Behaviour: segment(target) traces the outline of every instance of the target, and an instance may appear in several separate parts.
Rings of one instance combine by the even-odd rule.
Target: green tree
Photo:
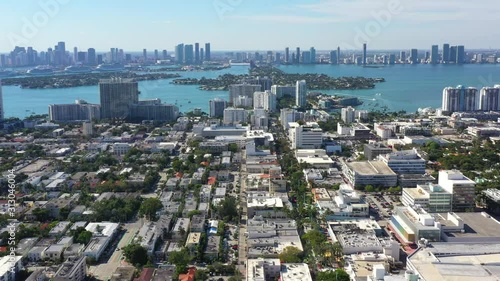
[[[36,208],[34,209],[33,209],[32,213],[35,217],[37,222],[44,222],[48,221],[50,217],[49,212],[47,209],[41,208]]]
[[[366,185],[365,188],[364,188],[366,192],[374,192],[375,190],[375,188],[371,185]]]
[[[139,214],[140,216],[144,216],[149,220],[155,220],[156,218],[156,214],[163,206],[161,201],[157,198],[148,198],[143,201],[139,210]]]
[[[302,240],[305,241],[306,244],[310,246],[313,251],[317,253],[320,246],[322,243],[326,242],[326,238],[324,234],[318,230],[311,230],[302,236]]]
[[[237,202],[235,197],[228,197],[221,201],[219,205],[216,209],[218,214],[223,220],[228,221],[235,221],[239,218],[238,213]]]
[[[208,280],[208,275],[206,271],[204,270],[197,270],[195,274],[195,281],[201,281]]]
[[[302,262],[302,250],[301,252],[298,248],[291,246],[287,246],[289,247],[284,248],[282,252],[278,256],[281,261],[285,263],[297,263]]]
[[[124,247],[123,250],[124,256],[126,257],[127,261],[134,265],[138,265],[142,266],[146,264],[148,261],[148,257],[146,248],[134,243],[135,244],[130,244]]]
[[[350,277],[349,274],[342,269],[337,269],[334,271],[332,271],[318,272],[315,280],[320,281],[350,281]]]
[[[189,253],[186,248],[184,248],[180,251],[175,251],[170,254],[168,259],[169,263],[174,264],[176,267],[176,272],[177,274],[181,274],[187,272],[189,262],[191,261],[191,257]]]

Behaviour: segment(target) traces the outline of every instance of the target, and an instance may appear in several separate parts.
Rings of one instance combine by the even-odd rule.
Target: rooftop
[[[357,162],[348,162],[347,165],[350,169],[354,170],[357,173],[363,175],[396,175],[387,165],[380,161],[361,161]]]

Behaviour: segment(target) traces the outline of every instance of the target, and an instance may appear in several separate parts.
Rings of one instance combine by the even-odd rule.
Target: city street
[[[247,212],[246,193],[246,179],[247,175],[246,168],[246,164],[242,164],[241,168],[240,179],[240,205],[242,208],[242,212],[240,220],[239,240],[238,257],[238,267],[243,276],[246,276],[246,258],[247,254],[246,235]],[[245,155],[247,154],[243,151],[242,154]],[[246,157],[244,156],[244,160]]]

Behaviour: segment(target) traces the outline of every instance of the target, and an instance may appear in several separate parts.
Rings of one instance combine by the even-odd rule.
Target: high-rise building
[[[400,62],[402,63],[406,63],[406,53],[405,51],[401,51],[400,54]]]
[[[367,60],[367,45],[365,42],[363,45],[363,56],[362,60],[363,60],[362,62],[363,66],[366,66]]]
[[[178,64],[182,64],[183,63],[184,55],[184,44],[180,43],[182,44],[178,44],[175,48],[175,59]]]
[[[463,45],[460,45],[456,47],[456,63],[459,64],[463,64],[465,61],[465,49]]]
[[[199,43],[195,43],[194,63],[197,64],[201,63],[200,62],[200,52]]]
[[[193,45],[192,45],[189,44],[184,46],[184,58],[183,60],[184,64],[193,64],[194,54],[194,52]]]
[[[137,82],[130,79],[112,78],[114,79],[101,80],[99,83],[101,111],[101,118],[104,119],[118,118],[123,119],[129,118],[131,105],[138,103],[138,99],[139,91]]]
[[[349,106],[349,107],[341,109],[341,119],[342,119],[344,123],[349,124],[355,122],[355,110],[353,107]]]
[[[4,114],[3,99],[2,86],[1,79],[0,82],[0,120],[1,122],[4,118],[5,117]]]
[[[449,62],[453,63],[457,63],[457,46],[451,46],[450,48],[449,57],[450,55]]]
[[[396,55],[394,54],[390,54],[389,57],[389,65],[394,65],[396,61]]]
[[[303,125],[292,121],[289,125],[288,133],[292,149],[297,149],[301,148],[308,149],[316,149],[321,147],[323,139],[323,131],[316,122],[309,122]]]
[[[253,98],[253,105],[254,109],[263,109],[267,111],[272,112],[276,110],[276,95],[271,92],[270,90],[265,90],[267,91],[259,92],[255,92]]]
[[[450,45],[446,43],[444,44],[443,44],[442,61],[444,63],[448,63],[450,60]]]
[[[455,112],[474,111],[479,109],[478,89],[471,87],[467,88],[460,85],[455,88],[451,87],[446,87],[443,91],[442,110],[448,112]]]
[[[229,104],[234,105],[235,101],[238,97],[243,96],[249,98],[253,98],[253,96],[254,92],[261,91],[263,87],[259,84],[234,84],[229,86]]]
[[[205,61],[211,61],[211,48],[210,43],[205,43]]]
[[[248,115],[246,110],[242,108],[237,108],[229,107],[224,110],[223,117],[223,123],[225,124],[229,124],[246,123],[248,118]]]
[[[95,65],[96,63],[96,53],[94,48],[89,48],[87,52],[87,60],[89,65]]]
[[[87,59],[86,56],[87,58],[87,53],[85,52],[79,52],[78,51],[77,56],[76,62],[79,63],[86,63]]]
[[[300,47],[297,47],[296,50],[296,54],[295,63],[298,63],[296,64],[300,63],[301,52],[300,51]]]
[[[163,50],[162,53],[162,60],[166,60],[167,58],[167,50]]]
[[[158,98],[154,100],[144,101],[138,101],[138,103],[130,105],[130,115],[128,119],[134,121],[142,121],[146,120],[159,121],[165,121],[169,122],[174,121],[178,118],[179,114],[179,108],[172,104],[162,104]]]
[[[311,63],[311,55],[310,51],[303,51],[302,54],[301,60],[300,62],[304,64],[307,64]]]
[[[281,98],[286,95],[293,97],[294,96],[296,91],[296,87],[291,85],[286,86],[276,85],[272,85],[271,88],[271,92],[276,95],[277,100],[278,99]]]
[[[204,48],[200,48],[200,63],[203,63],[205,59],[205,57]]]
[[[212,117],[218,118],[223,117],[224,113],[224,111],[227,107],[227,102],[224,100],[217,98],[214,99],[209,101],[209,105],[210,109],[209,116]]]
[[[77,47],[74,47],[73,54],[73,61],[74,63],[78,62],[78,51]],[[29,51],[29,48],[28,49]]]
[[[93,127],[93,123],[91,122],[83,122],[82,125],[82,132],[84,136],[92,136],[94,134]]]
[[[143,60],[146,61],[147,61],[147,50],[145,49],[143,49]]]
[[[483,87],[480,92],[480,104],[479,109],[485,111],[496,111],[500,110],[500,85],[496,85],[493,87]]]
[[[101,107],[97,104],[89,104],[83,100],[76,100],[74,104],[49,104],[49,115],[50,121],[63,122],[85,121],[98,120],[100,119],[100,113]]]
[[[157,49],[155,49],[154,51],[154,55],[155,63],[158,59],[159,61],[159,53]]]
[[[330,64],[337,64],[338,60],[337,59],[337,52],[335,51],[330,51]]]
[[[58,42],[57,46],[56,47],[57,52],[56,53],[56,64],[59,65],[65,65],[67,64],[66,57],[65,42]]]
[[[309,63],[315,64],[316,60],[316,51],[314,47],[311,47],[310,50],[310,58]]]
[[[298,107],[305,107],[307,102],[306,98],[307,96],[307,87],[306,82],[305,80],[301,80],[296,82],[296,92],[295,96],[296,100],[296,104],[294,104]]]
[[[475,182],[463,175],[460,171],[454,170],[443,170],[439,172],[438,180],[438,184],[445,190],[452,194],[452,212],[458,212],[473,211],[475,206]]]
[[[418,64],[418,50],[416,49],[411,49],[411,56],[410,58],[411,64]]]
[[[432,45],[431,49],[430,62],[430,63],[434,65],[438,63],[439,59],[439,53],[438,45]]]
[[[337,64],[340,64],[340,58],[341,54],[340,51],[340,47],[338,47],[337,50]]]
[[[290,56],[289,51],[289,47],[286,47],[285,50],[285,63],[288,63],[286,64],[290,63],[290,58],[289,54]]]

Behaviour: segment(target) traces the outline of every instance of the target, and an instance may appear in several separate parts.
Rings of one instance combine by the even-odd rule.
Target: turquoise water
[[[365,103],[360,108],[380,108],[386,105],[389,110],[404,110],[413,112],[420,107],[440,107],[443,87],[461,85],[475,87],[492,86],[500,83],[500,65],[489,65],[439,65],[435,66],[427,65],[397,65],[378,68],[364,68],[352,65],[322,65],[280,66],[284,71],[292,73],[322,73],[332,76],[360,76],[386,79],[386,83],[377,83],[375,89],[365,90],[339,90],[323,91],[324,93],[357,96]],[[92,86],[63,89],[23,89],[13,86],[3,86],[3,93],[5,116],[22,118],[28,116],[33,112],[37,114],[48,114],[48,104],[61,103],[73,103],[75,99],[84,99],[91,103],[99,103],[99,94],[97,86]],[[216,97],[228,99],[228,92],[222,91],[200,91],[197,86],[187,86],[170,84],[172,79],[139,82],[139,88],[141,92],[140,99],[160,98],[165,103],[177,103],[183,112],[199,107],[208,113],[208,101]],[[182,77],[200,78],[204,76],[208,78],[214,78],[224,73],[243,74],[248,72],[248,67],[242,66],[237,66],[219,71],[197,72],[181,72]]]

